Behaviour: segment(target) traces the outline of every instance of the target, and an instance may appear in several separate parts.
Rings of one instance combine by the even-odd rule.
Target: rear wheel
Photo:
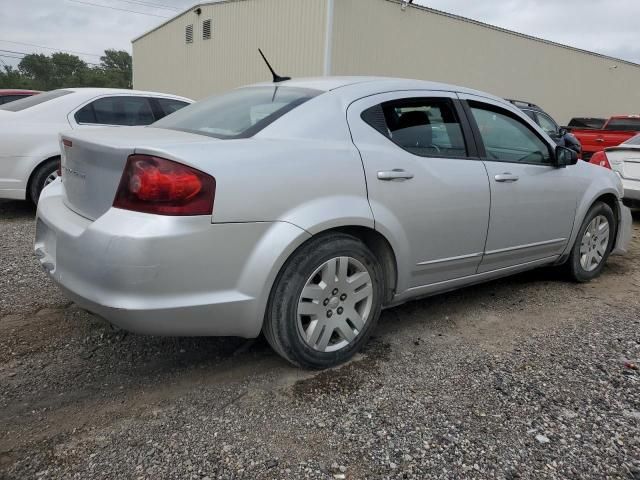
[[[587,282],[600,275],[612,249],[615,238],[615,217],[611,207],[602,202],[597,202],[591,207],[584,220],[567,263],[569,273],[573,279],[579,282]]]
[[[58,178],[58,171],[60,164],[60,158],[54,158],[46,161],[36,169],[32,176],[28,191],[29,197],[33,204],[37,205],[41,193],[45,186],[49,185],[53,181]]]
[[[286,264],[275,283],[270,300],[263,330],[268,341],[279,354],[292,363],[307,368],[327,368],[347,361],[366,343],[380,316],[383,279],[382,270],[376,258],[363,243],[356,238],[345,234],[328,234],[314,239],[299,249]]]

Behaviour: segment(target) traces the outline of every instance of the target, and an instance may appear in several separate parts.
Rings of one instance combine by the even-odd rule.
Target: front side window
[[[70,90],[54,90],[48,92],[42,93],[8,103],[0,106],[0,110],[3,110],[16,112],[24,110],[50,101],[72,93]]]
[[[467,157],[467,150],[461,126],[452,101],[445,98],[416,98],[390,101],[370,108],[364,111],[361,116],[364,121],[402,148],[415,155],[427,157]]]
[[[149,100],[145,97],[125,96],[116,96],[97,99],[80,109],[75,115],[76,122],[80,124],[97,124],[108,125],[131,126],[149,125],[155,121],[155,120]]]
[[[552,159],[550,147],[527,126],[507,111],[480,103],[470,102],[471,111],[476,122],[485,148],[487,158],[491,160],[519,163],[544,164],[552,164]]]
[[[222,139],[245,138],[251,137],[293,109],[320,94],[320,91],[293,87],[268,86],[242,88],[192,104],[154,123],[153,127],[163,128],[216,137]]]
[[[538,115],[538,123],[541,128],[550,136],[558,134],[559,129],[556,123],[547,115],[538,112],[537,117]]]

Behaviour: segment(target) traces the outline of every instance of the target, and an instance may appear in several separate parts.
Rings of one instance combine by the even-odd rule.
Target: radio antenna
[[[282,77],[277,74],[274,70],[264,54],[261,49],[258,49],[260,54],[270,71],[273,77],[273,81],[274,83],[278,83],[286,81],[292,79],[289,77]]]

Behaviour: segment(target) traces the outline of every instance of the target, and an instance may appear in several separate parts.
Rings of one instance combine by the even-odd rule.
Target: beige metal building
[[[521,34],[399,0],[219,0],[200,3],[141,36],[133,40],[134,88],[174,93],[198,99],[245,84],[268,80],[270,76],[257,51],[262,47],[279,74],[296,77],[327,75],[384,75],[441,81],[476,88],[504,97],[522,99],[537,103],[563,123],[575,116],[607,116],[615,114],[640,113],[640,65]]]

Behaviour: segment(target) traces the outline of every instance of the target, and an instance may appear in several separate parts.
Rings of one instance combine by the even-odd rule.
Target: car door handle
[[[414,174],[401,169],[396,169],[389,171],[378,171],[377,176],[378,179],[384,181],[392,181],[396,180],[400,181],[409,180],[414,178]]]
[[[597,137],[596,142],[603,142],[606,141],[602,138],[598,138]]]
[[[496,182],[504,183],[508,183],[517,182],[519,179],[519,177],[510,173],[502,173],[504,174],[499,174],[494,177]]]

